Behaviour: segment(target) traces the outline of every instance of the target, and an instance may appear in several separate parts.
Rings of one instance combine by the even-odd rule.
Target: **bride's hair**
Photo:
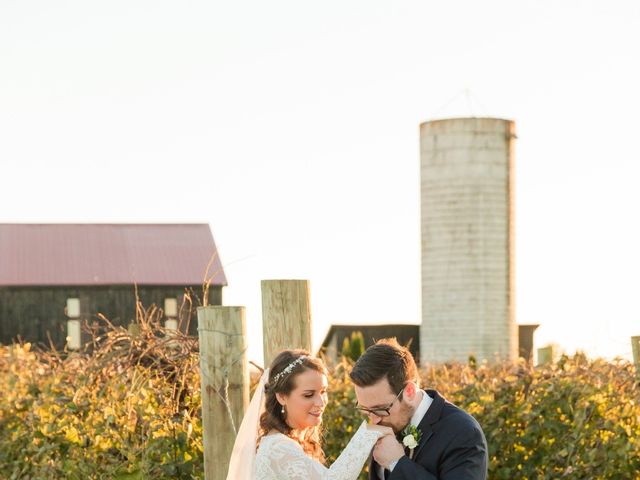
[[[289,395],[296,385],[296,377],[307,370],[313,370],[327,376],[327,370],[323,362],[319,359],[311,356],[309,352],[298,349],[296,350],[285,350],[278,354],[271,363],[268,382],[265,386],[265,410],[260,418],[260,426],[258,438],[258,445],[261,438],[272,430],[276,430],[300,442],[305,453],[324,464],[325,458],[320,443],[320,426],[308,428],[303,439],[291,437],[292,429],[286,422],[286,414],[282,414],[282,407],[277,399],[276,394]]]

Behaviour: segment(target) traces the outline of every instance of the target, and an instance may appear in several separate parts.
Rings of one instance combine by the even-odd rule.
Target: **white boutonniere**
[[[412,459],[414,450],[419,443],[422,433],[417,427],[413,425],[409,425],[401,432],[402,438],[402,442],[405,447],[409,448],[409,458]]]

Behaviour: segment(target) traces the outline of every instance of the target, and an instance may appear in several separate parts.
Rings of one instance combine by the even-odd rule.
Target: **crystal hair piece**
[[[273,382],[274,384],[278,382],[280,378],[281,378],[289,374],[296,366],[301,364],[307,357],[306,355],[302,355],[295,360],[293,361],[289,364],[279,373],[274,377]]]

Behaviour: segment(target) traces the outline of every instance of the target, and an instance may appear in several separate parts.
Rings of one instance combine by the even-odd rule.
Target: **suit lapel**
[[[433,398],[433,401],[417,428],[422,432],[422,435],[420,441],[413,454],[413,458],[414,460],[433,434],[433,430],[432,425],[440,419],[445,402],[443,398],[434,390],[426,390],[425,393],[426,394]]]
[[[369,480],[379,480],[378,469],[378,465],[373,458],[372,454],[369,459]]]

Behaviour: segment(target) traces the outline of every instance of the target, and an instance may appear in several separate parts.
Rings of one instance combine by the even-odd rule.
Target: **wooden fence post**
[[[310,351],[312,347],[311,336],[311,312],[310,307],[309,284],[308,280],[261,280],[262,300],[263,338],[264,362],[265,368],[269,366],[274,357],[282,350],[288,348],[301,348]]]
[[[633,357],[633,361],[636,368],[636,371],[640,373],[640,336],[632,336],[631,338]]]
[[[543,365],[552,364],[554,361],[554,347],[551,345],[536,349],[538,353],[537,365]]]
[[[197,308],[200,356],[203,438],[205,480],[226,480],[229,462],[236,435],[249,401],[249,378],[246,351],[246,323],[244,307],[208,306]]]

